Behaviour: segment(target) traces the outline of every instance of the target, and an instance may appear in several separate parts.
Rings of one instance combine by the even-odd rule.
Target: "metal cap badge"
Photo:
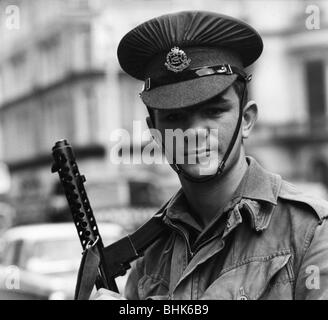
[[[185,52],[177,47],[173,47],[167,55],[166,58],[165,67],[166,65],[167,69],[176,73],[181,72],[184,70],[190,65],[191,59],[188,59],[188,58]]]

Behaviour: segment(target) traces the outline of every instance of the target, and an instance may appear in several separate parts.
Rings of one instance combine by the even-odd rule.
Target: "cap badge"
[[[177,47],[173,47],[167,55],[166,58],[165,67],[166,65],[167,69],[176,73],[180,72],[187,68],[190,65],[191,59],[188,58],[185,52]]]

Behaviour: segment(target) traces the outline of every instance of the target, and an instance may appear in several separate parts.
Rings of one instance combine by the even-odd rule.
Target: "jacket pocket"
[[[141,300],[149,299],[158,300],[168,300],[169,298],[169,286],[167,282],[159,275],[145,275],[139,280],[138,287],[138,293]]]
[[[221,274],[206,290],[201,299],[239,300],[253,300],[260,299],[265,294],[267,299],[273,298],[280,299],[292,299],[291,280],[287,264],[289,263],[291,256],[290,252],[285,252],[268,256],[256,257],[252,257],[233,266],[222,270]],[[270,298],[270,291],[273,292]]]

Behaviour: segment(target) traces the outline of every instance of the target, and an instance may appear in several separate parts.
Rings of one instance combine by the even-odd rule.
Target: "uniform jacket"
[[[188,206],[181,190],[157,213],[165,216],[163,220],[168,230],[147,249],[143,257],[139,259],[133,267],[126,285],[125,293],[126,299],[245,299],[328,299],[328,203],[323,200],[313,198],[299,191],[291,184],[283,180],[280,176],[266,171],[253,158],[246,158],[249,164],[247,172],[234,196],[226,207],[222,209],[221,219],[216,219],[203,231],[188,211]]]

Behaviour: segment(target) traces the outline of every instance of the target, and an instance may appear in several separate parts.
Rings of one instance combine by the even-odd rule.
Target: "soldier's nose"
[[[204,128],[206,128],[206,122],[197,111],[191,111],[186,120],[186,123],[189,129],[198,130]]]
[[[194,128],[189,128],[187,134],[184,135],[184,141],[185,145],[186,145],[193,150],[205,148],[207,140],[208,140],[209,132],[206,128],[202,127],[198,127]]]

